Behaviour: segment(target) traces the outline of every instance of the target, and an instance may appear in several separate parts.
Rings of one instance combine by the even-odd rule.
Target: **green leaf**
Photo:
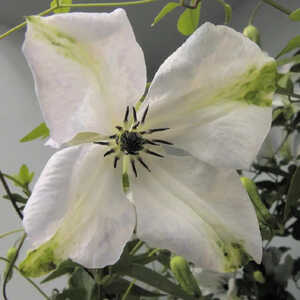
[[[180,4],[175,2],[170,2],[166,4],[155,18],[151,26],[153,26],[155,25],[169,13],[179,6],[180,6]]]
[[[288,43],[281,51],[276,57],[277,58],[287,53],[300,47],[300,35],[299,35],[295,37],[288,42]]]
[[[23,186],[29,185],[31,182],[34,176],[34,172],[32,172],[30,173],[28,168],[24,163],[20,168],[19,172],[18,174],[14,176],[22,185]]]
[[[71,289],[79,289],[85,291],[85,296],[80,298],[80,300],[95,300],[97,299],[96,295],[97,289],[97,285],[96,283],[90,275],[83,269],[78,267],[73,273],[70,279],[69,280],[69,285]]]
[[[125,275],[131,277],[147,284],[164,292],[180,298],[186,300],[191,300],[195,298],[187,294],[177,285],[170,281],[165,277],[154,271],[143,266],[135,264],[131,264],[124,269],[118,270]]]
[[[41,123],[39,126],[34,129],[20,140],[20,142],[28,142],[39,138],[44,139],[48,137],[49,135],[49,130],[46,125],[45,123]]]
[[[184,11],[179,17],[177,24],[177,28],[180,33],[186,36],[190,35],[197,29],[199,22],[200,17],[201,1],[195,9],[186,8]]]
[[[293,21],[300,21],[300,8],[299,8],[295,10],[289,15],[289,19]]]
[[[68,5],[72,4],[72,0],[53,0],[50,5],[51,8],[56,7],[57,7],[57,3],[64,5]],[[54,13],[67,13],[71,10],[69,9],[71,8],[65,7],[61,8],[58,8],[54,10]]]
[[[296,206],[300,198],[300,184],[299,186],[300,178],[300,167],[298,167],[295,171],[291,179],[289,187],[288,192],[284,213],[284,220],[288,220],[287,219],[291,211],[291,208],[295,206]]]
[[[56,269],[49,275],[44,279],[40,282],[43,283],[45,283],[57,278],[66,274],[72,273],[78,265],[71,260],[69,259],[60,263]]]
[[[16,193],[12,193],[11,195],[14,201],[19,203],[26,204],[28,199]],[[5,195],[2,197],[8,200],[10,200],[10,197],[7,195]]]
[[[291,74],[288,73],[280,75],[278,81],[277,80],[277,85],[281,88],[287,91],[287,93],[292,94],[294,89],[293,83],[291,79],[290,80],[290,75]]]

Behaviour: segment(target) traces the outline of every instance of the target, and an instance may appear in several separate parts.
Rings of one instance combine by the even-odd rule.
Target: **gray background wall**
[[[30,143],[20,144],[19,139],[40,123],[42,119],[37,101],[34,93],[32,77],[20,50],[23,39],[25,34],[21,31],[0,41],[0,99],[1,103],[0,116],[0,169],[9,173],[16,173],[23,162],[25,163],[38,175],[53,151],[43,146],[42,141],[35,141]],[[154,17],[167,1],[162,1],[144,6],[138,6],[126,8],[138,40],[144,50],[148,69],[148,76],[150,80],[155,71],[164,59],[178,47],[186,39],[176,31],[176,22],[179,12],[173,12],[153,28],[149,27]],[[289,39],[300,33],[300,23],[291,23],[285,15],[265,5],[258,14],[255,23],[260,30],[262,37],[262,47],[273,56],[282,48]],[[0,2],[0,33],[5,32],[6,29],[23,21],[22,16],[36,13],[47,8],[50,1],[46,0],[10,0]],[[233,9],[233,17],[231,25],[236,29],[241,31],[243,27],[247,25],[248,18],[257,1],[251,0],[228,0]],[[27,282],[17,276],[15,280],[9,284],[9,295],[11,300],[26,299],[42,299],[40,295],[29,286]],[[21,227],[21,224],[7,201],[3,200],[0,203],[0,234]],[[224,19],[223,8],[214,0],[203,0],[203,5],[201,13],[201,22],[208,21],[215,23],[222,24]],[[0,241],[0,255],[4,256],[9,246],[13,244],[15,236]],[[289,240],[281,240],[276,243],[288,243],[292,248],[291,255],[300,256],[300,244]],[[286,6],[292,8],[300,7],[300,0],[276,0]],[[49,291],[54,287],[63,287],[64,279],[44,287]],[[300,293],[291,285],[292,291],[300,297]],[[2,186],[0,192],[3,193]]]

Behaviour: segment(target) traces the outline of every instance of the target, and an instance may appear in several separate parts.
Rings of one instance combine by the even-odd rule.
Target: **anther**
[[[146,149],[144,149],[144,153],[145,152],[154,156],[155,156],[163,158],[164,156],[160,154],[150,150]]]
[[[137,122],[137,115],[135,107],[133,105],[132,110],[133,108],[133,113],[134,121]]]
[[[138,160],[142,165],[143,166],[150,172],[152,171],[150,169],[144,161],[143,161],[141,157],[136,158],[138,159]]]
[[[157,139],[153,139],[152,142],[160,143],[169,145],[173,145],[173,143],[163,140]]]
[[[129,110],[129,106],[127,106],[124,119],[124,123],[127,123],[128,122]]]
[[[135,161],[132,159],[130,160],[133,171],[136,177],[137,177],[137,171],[135,165]]]
[[[114,139],[118,136],[115,134],[108,137],[110,139]]]
[[[117,165],[119,158],[118,156],[115,156],[114,161],[114,168],[118,167],[117,166]]]
[[[135,129],[139,126],[140,122],[139,121],[131,128]]]
[[[108,142],[104,142],[98,141],[100,142],[94,142],[94,144],[104,145],[108,146],[110,143]]]
[[[141,124],[143,124],[144,123],[149,109],[149,105],[148,105],[144,112],[141,120]]]
[[[148,140],[145,140],[144,144],[149,144],[157,146],[159,146],[159,144],[157,144],[152,140],[153,141],[146,139]]]
[[[155,132],[164,131],[171,129],[169,128],[157,128],[153,129],[148,129],[150,130],[140,132],[140,134],[151,134]]]
[[[115,150],[113,149],[108,150],[106,153],[105,151],[104,157],[105,157],[115,152]]]
[[[122,131],[123,128],[120,126],[118,126],[114,127],[120,131]]]

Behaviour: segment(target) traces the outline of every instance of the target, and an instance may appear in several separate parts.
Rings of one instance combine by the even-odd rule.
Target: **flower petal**
[[[271,121],[271,103],[275,85],[276,65],[273,59],[262,52],[257,45],[241,34],[226,26],[217,26],[207,23],[202,26],[176,51],[162,64],[154,78],[144,105],[150,105],[149,116],[146,123],[147,128],[163,128],[168,127],[172,129],[161,134],[161,137],[169,137],[177,146],[189,151],[192,155],[217,167],[247,168],[257,153],[270,127]]]
[[[139,178],[132,184],[134,202],[137,210],[137,235],[153,247],[166,248],[194,262],[197,266],[216,271],[233,271],[248,260],[247,253],[253,257],[255,261],[260,262],[262,253],[262,243],[258,223],[253,206],[241,184],[238,176],[234,170],[217,169],[190,156],[167,156],[158,163],[153,160],[147,162],[151,170],[151,174],[143,168],[139,169]]]
[[[56,264],[63,259],[69,258],[89,268],[102,267],[113,263],[119,259],[124,246],[131,236],[135,225],[135,210],[123,194],[121,186],[121,176],[120,171],[113,168],[112,158],[103,158],[104,151],[102,147],[94,145],[67,148],[54,154],[49,161],[36,185],[27,205],[24,211],[24,227],[35,248],[39,247],[30,252],[21,266],[22,270],[30,276],[40,276],[53,268],[53,263]]]
[[[28,28],[23,50],[34,75],[36,90],[46,123],[50,129],[51,137],[58,143],[66,142],[79,132],[83,131],[100,132],[106,134],[110,134],[113,127],[122,120],[126,105],[135,103],[143,95],[146,83],[146,71],[143,53],[136,41],[130,24],[124,10],[118,9],[111,13],[79,13],[59,14],[48,17],[28,17]]]

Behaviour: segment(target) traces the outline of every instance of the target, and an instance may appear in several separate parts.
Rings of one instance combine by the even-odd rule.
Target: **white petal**
[[[136,41],[130,24],[124,10],[118,9],[111,13],[78,13],[60,14],[48,17],[28,17],[28,28],[23,50],[34,75],[36,90],[46,123],[50,129],[51,137],[60,144],[70,139],[77,133],[81,131],[89,131],[110,134],[113,127],[121,121],[127,105],[135,103],[143,94],[146,82],[146,71],[143,53]]]
[[[238,175],[233,170],[217,169],[201,162],[190,156],[182,156],[172,157],[168,156],[158,162],[153,159],[147,163],[151,169],[151,174],[142,168],[138,168],[139,176],[133,186],[133,198],[137,211],[137,235],[153,247],[166,248],[194,262],[197,266],[216,271],[233,271],[247,260],[247,252],[259,263],[261,259],[262,243],[257,220],[254,209],[247,194],[241,185]]]
[[[43,255],[45,248],[53,250],[52,264],[64,259],[69,258],[90,268],[102,267],[116,262],[120,256],[124,246],[131,236],[135,225],[135,210],[123,194],[121,186],[121,176],[120,171],[113,168],[112,158],[103,158],[104,149],[95,145],[84,146],[68,148],[58,152],[50,159],[36,185],[24,212],[24,223],[25,229],[33,243],[34,247],[40,246],[28,256],[27,262],[23,264],[22,268],[28,271],[31,262],[35,260],[35,264],[50,264]]]
[[[254,158],[270,127],[271,121],[271,100],[275,85],[276,64],[274,60],[261,51],[257,45],[241,34],[225,26],[216,26],[207,22],[199,28],[189,39],[162,64],[154,78],[144,105],[150,105],[150,111],[145,127],[152,128],[168,127],[172,129],[165,133],[176,145],[190,152],[195,156],[216,166],[239,168],[246,168]]]

